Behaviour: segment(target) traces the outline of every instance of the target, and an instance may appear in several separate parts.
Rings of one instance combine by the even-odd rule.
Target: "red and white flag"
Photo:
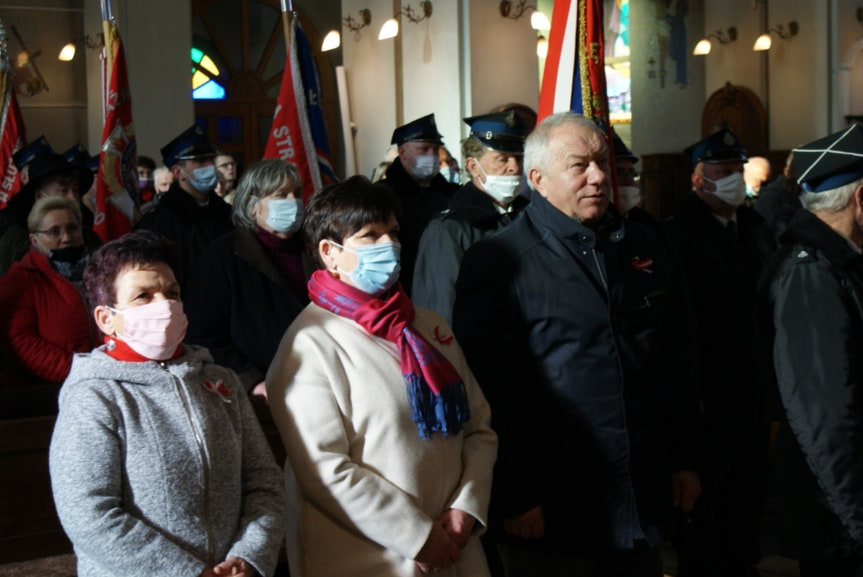
[[[310,120],[307,93],[317,99],[318,95],[312,88],[304,85],[299,42],[303,41],[304,37],[299,29],[296,17],[292,17],[290,29],[290,48],[283,74],[282,81],[273,120],[263,158],[277,158],[295,165],[302,181],[304,202],[316,191],[322,188],[324,181],[319,160],[318,148],[326,148],[316,146],[315,136]],[[329,159],[325,158],[325,164],[329,166]]]
[[[23,146],[26,141],[25,130],[12,79],[13,75],[8,56],[8,44],[4,27],[0,19],[0,169],[2,173],[0,180],[0,209],[4,209],[11,198],[18,192],[22,185],[18,169],[13,160],[13,154]]]
[[[94,231],[106,242],[130,232],[140,213],[135,200],[137,193],[137,154],[130,93],[123,46],[115,27],[112,33],[115,52],[106,95],[106,111],[97,181],[96,202],[97,211],[94,220]]]
[[[548,50],[539,100],[538,117],[540,121],[551,113],[569,110],[593,119],[605,133],[609,149],[614,149],[607,94],[604,57],[604,35],[603,0],[570,0],[554,2]],[[613,154],[609,154],[613,180],[615,175]],[[616,203],[617,193],[614,185]]]

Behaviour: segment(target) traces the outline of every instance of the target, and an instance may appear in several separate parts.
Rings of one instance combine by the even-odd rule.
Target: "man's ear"
[[[857,187],[854,193],[855,204],[859,212],[863,213],[863,184]]]
[[[99,305],[94,310],[94,317],[97,327],[106,335],[111,336],[115,334],[114,321],[114,315],[105,305]]]
[[[465,169],[471,177],[479,179],[478,169],[477,168],[478,160],[473,157],[468,157],[465,161]]]
[[[526,177],[528,181],[532,186],[532,188],[538,192],[544,197],[546,197],[544,189],[544,181],[545,177],[541,171],[537,168],[531,168],[527,174]]]

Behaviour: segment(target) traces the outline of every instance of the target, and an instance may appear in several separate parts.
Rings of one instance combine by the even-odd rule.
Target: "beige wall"
[[[15,26],[36,67],[43,77],[49,89],[33,96],[18,95],[28,141],[44,134],[56,152],[61,153],[79,142],[87,146],[87,99],[84,61],[80,56],[84,51],[79,42],[78,46],[79,56],[71,62],[60,62],[57,57],[62,46],[83,36],[83,13],[81,0],[50,1],[46,0],[31,0],[27,2],[12,2],[0,3],[0,16],[6,28],[9,44],[10,58],[15,59],[22,48],[12,32],[11,27]]]
[[[136,134],[138,153],[152,157],[161,165],[160,148],[194,122],[194,108],[191,94],[190,56],[191,38],[191,10],[189,0],[112,0],[113,15],[118,22],[126,56]],[[94,51],[88,51],[87,68],[89,113],[88,118],[90,149],[94,151],[100,147],[102,136],[101,77],[99,60]],[[86,29],[91,35],[100,31],[101,13],[99,0],[86,0]]]

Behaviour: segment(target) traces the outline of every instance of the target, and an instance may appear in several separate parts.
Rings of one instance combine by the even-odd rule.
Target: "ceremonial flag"
[[[603,0],[571,0],[554,2],[548,50],[538,106],[538,121],[555,112],[570,110],[592,119],[597,123],[606,135],[609,151],[613,150],[613,141],[610,121],[605,77]],[[610,154],[611,176],[615,182],[614,155]],[[617,202],[616,181],[613,189]]]
[[[134,223],[139,215],[137,203],[137,158],[135,132],[132,116],[131,100],[123,47],[116,26],[112,26],[110,40],[106,44],[106,51],[113,49],[113,57],[108,59],[112,63],[106,96],[106,114],[103,132],[97,181],[96,204],[97,210],[94,220],[94,229],[105,243],[131,231]]]
[[[327,185],[336,181],[330,162],[330,155],[320,98],[320,82],[308,42],[296,18],[292,16],[289,30],[290,42],[279,95],[265,151],[264,158],[276,158],[295,164],[302,181],[304,201],[316,191]]]
[[[2,175],[0,182],[0,209],[5,208],[7,203],[18,192],[22,185],[18,169],[13,160],[13,154],[23,146],[26,140],[24,126],[12,80],[13,75],[8,56],[8,43],[4,27],[0,20],[0,168]]]

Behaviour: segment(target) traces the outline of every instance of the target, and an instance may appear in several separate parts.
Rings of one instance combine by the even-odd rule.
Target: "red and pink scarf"
[[[389,340],[397,345],[401,370],[406,386],[413,419],[417,424],[420,437],[426,439],[437,430],[445,435],[459,435],[463,425],[470,418],[467,397],[462,379],[450,362],[422,336],[411,327],[415,312],[413,304],[399,283],[381,297],[375,297],[335,279],[327,271],[319,270],[312,274],[308,284],[309,297],[315,304],[340,316],[351,319],[373,335]]]

